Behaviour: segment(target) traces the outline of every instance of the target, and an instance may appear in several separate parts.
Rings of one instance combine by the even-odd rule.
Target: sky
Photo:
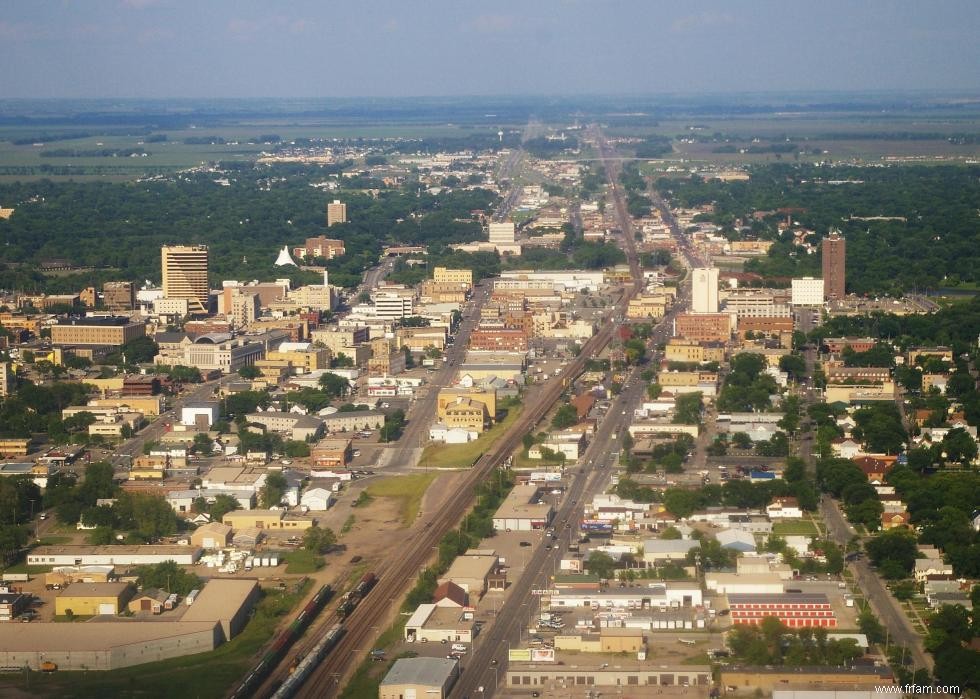
[[[490,2],[455,0],[0,0],[0,97],[40,98],[381,97],[483,95],[545,95],[920,90],[980,91],[980,3],[975,0],[679,0],[497,0]]]

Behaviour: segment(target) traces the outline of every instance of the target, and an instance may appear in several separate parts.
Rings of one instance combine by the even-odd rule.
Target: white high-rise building
[[[516,236],[515,224],[512,222],[498,222],[489,224],[489,242],[496,244],[514,244]]]
[[[692,312],[697,313],[718,313],[719,307],[719,270],[715,268],[694,268],[692,275]]]
[[[791,302],[793,306],[819,306],[823,304],[824,296],[824,280],[820,278],[806,277],[801,278],[795,278],[791,280]]]

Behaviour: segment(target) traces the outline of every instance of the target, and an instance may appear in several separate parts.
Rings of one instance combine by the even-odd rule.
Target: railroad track
[[[384,628],[394,608],[415,582],[418,572],[431,562],[434,550],[441,538],[459,523],[472,506],[475,486],[481,482],[517,448],[523,436],[539,422],[564,391],[584,370],[587,361],[597,356],[612,340],[617,329],[616,316],[623,317],[629,302],[643,286],[642,273],[637,255],[631,223],[612,171],[607,167],[607,176],[615,198],[626,250],[634,282],[625,292],[607,322],[583,345],[582,350],[560,373],[542,386],[533,397],[529,397],[521,414],[508,430],[473,466],[460,491],[461,496],[449,506],[416,524],[417,535],[400,557],[376,571],[379,578],[373,590],[345,621],[346,633],[295,696],[309,699],[335,696]],[[609,149],[600,132],[596,131],[597,140],[607,159]]]

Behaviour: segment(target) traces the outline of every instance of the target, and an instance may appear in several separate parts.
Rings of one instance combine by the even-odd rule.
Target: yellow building
[[[484,405],[490,421],[494,421],[496,416],[496,391],[476,387],[470,388],[450,387],[440,389],[437,399],[437,414],[440,422],[445,422],[446,408],[464,398],[479,402]]]
[[[433,281],[437,283],[450,283],[464,285],[467,289],[472,287],[472,270],[468,269],[457,269],[441,267],[434,267]]]
[[[116,615],[120,613],[128,600],[132,595],[132,589],[128,583],[117,582],[95,583],[85,583],[80,582],[71,584],[55,598],[55,614],[59,616],[67,616],[69,611],[75,616]]]
[[[702,363],[706,362],[720,362],[724,360],[724,347],[720,345],[705,344],[673,337],[667,344],[665,350],[665,357],[666,361]]]
[[[146,335],[146,325],[142,322],[134,322],[126,317],[92,317],[90,318],[79,318],[63,321],[51,327],[51,341],[53,345],[82,345],[119,346]]]
[[[122,410],[141,413],[148,416],[159,416],[163,410],[165,404],[163,396],[125,396],[121,397],[95,399],[89,400],[89,405],[93,407],[114,408],[118,410]]]
[[[266,356],[266,362],[287,362],[298,373],[306,373],[329,368],[332,352],[326,348],[312,347],[306,350],[277,350],[268,352]]]
[[[668,304],[667,298],[663,296],[640,296],[629,301],[626,316],[631,319],[659,319],[664,317]]]
[[[244,528],[304,530],[313,526],[316,522],[311,518],[295,516],[282,511],[256,509],[254,510],[242,510],[226,513],[223,518],[223,523],[229,525],[236,531]]]
[[[4,438],[0,437],[0,456],[24,456],[28,454],[32,445],[32,440],[29,438]]]
[[[716,383],[718,378],[717,373],[711,372],[689,371],[670,371],[668,372],[661,372],[658,376],[657,382],[664,387],[695,386],[702,382],[711,383]]]
[[[131,433],[135,433],[143,423],[144,417],[141,413],[117,413],[112,415],[100,418],[97,422],[90,424],[88,428],[88,434],[94,436],[99,436],[110,438],[122,439],[127,428]]]
[[[450,428],[458,428],[482,433],[489,421],[489,417],[485,404],[479,401],[463,397],[448,405],[444,408],[442,421]]]

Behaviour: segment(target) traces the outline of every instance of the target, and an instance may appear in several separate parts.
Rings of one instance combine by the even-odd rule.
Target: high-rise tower
[[[163,246],[161,250],[162,256],[162,285],[164,298],[177,299],[187,299],[189,312],[196,314],[207,314],[209,304],[208,265],[208,247],[203,245],[193,246]]]
[[[839,231],[833,231],[823,239],[821,247],[823,280],[824,280],[824,300],[842,299],[846,294],[845,287],[846,271],[845,262],[846,242]]]
[[[719,307],[719,270],[715,268],[694,268],[692,279],[692,312],[697,313],[718,313]]]
[[[336,199],[327,205],[327,223],[328,227],[347,222],[347,213],[346,204]]]

